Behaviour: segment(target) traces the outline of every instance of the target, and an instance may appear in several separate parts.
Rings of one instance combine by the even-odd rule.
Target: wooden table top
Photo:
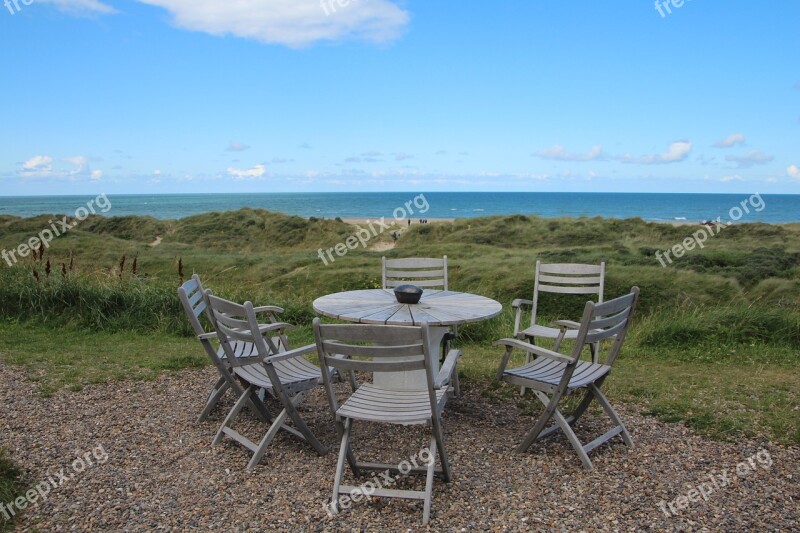
[[[489,298],[473,294],[450,291],[434,290],[425,290],[419,304],[401,304],[397,302],[392,289],[369,289],[336,293],[320,297],[313,302],[313,307],[316,312],[328,317],[356,323],[395,325],[419,325],[426,321],[431,326],[447,326],[482,321],[499,315],[502,311],[502,304]]]

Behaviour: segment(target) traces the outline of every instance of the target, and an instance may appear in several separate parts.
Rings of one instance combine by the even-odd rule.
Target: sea
[[[441,192],[419,193],[396,192],[376,193],[344,193],[252,193],[141,195],[107,195],[108,203],[101,199],[96,205],[109,206],[104,216],[148,216],[160,219],[177,219],[209,212],[236,210],[246,207],[262,209],[305,217],[330,218],[375,218],[446,219],[518,214],[546,217],[599,217],[620,219],[638,217],[650,221],[671,222],[716,220],[718,216],[724,221],[780,223],[800,222],[800,195],[699,194],[661,193],[592,193]],[[27,217],[38,215],[73,215],[95,196],[30,196],[26,197],[0,197],[0,214]]]

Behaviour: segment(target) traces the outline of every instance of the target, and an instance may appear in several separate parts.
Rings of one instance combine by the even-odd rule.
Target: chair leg
[[[225,428],[230,426],[232,422],[236,419],[241,411],[250,399],[250,398],[254,393],[257,387],[250,385],[242,394],[223,422],[213,440],[211,445],[216,445],[220,443],[223,437]]]
[[[345,419],[336,470],[331,505],[332,512],[338,515],[339,495],[339,489],[341,485],[344,467],[344,462],[350,446],[350,439],[351,419]]]
[[[446,482],[450,482],[451,478],[451,471],[448,457],[444,445],[443,434],[441,422],[441,418],[437,423],[432,425],[433,435],[439,453],[442,470],[443,480]],[[434,444],[433,440],[431,445]]]
[[[584,466],[587,470],[592,470],[593,466],[583,445],[575,434],[569,422],[561,413],[557,407],[558,402],[556,401],[556,406],[551,415],[557,425],[565,435],[579,456]],[[547,405],[549,410],[554,401],[550,399],[542,392],[538,391],[534,391],[541,402]],[[542,432],[543,426],[533,437],[534,441]],[[543,417],[540,417],[539,422],[541,422]],[[527,438],[533,431],[526,436]]]
[[[526,365],[530,363],[531,356],[531,352],[526,352],[525,357],[525,362],[524,364]],[[520,387],[520,396],[524,396],[526,392],[527,389],[524,385]]]
[[[534,391],[538,399],[545,405],[545,409],[540,416],[534,426],[524,437],[517,449],[518,453],[526,451],[542,432],[555,411],[561,398],[559,394],[555,394],[552,398],[548,399],[546,395],[538,391]]]
[[[216,406],[219,401],[225,393],[230,387],[226,379],[222,377],[220,378],[212,390],[207,400],[207,402],[203,410],[198,417],[196,421],[197,423],[204,422],[208,417],[210,413]]]
[[[591,384],[589,387],[594,396],[614,423],[621,428],[621,435],[626,445],[633,448],[633,442],[628,431],[616,412],[608,401],[608,400],[596,384]]]
[[[296,408],[302,400],[298,400],[296,403],[289,399],[285,392],[281,392],[278,394],[284,406],[284,409],[293,422],[296,428],[305,438],[308,443],[321,455],[327,454],[327,449],[316,437],[308,427]],[[299,393],[298,396],[303,397],[306,393]]]
[[[453,372],[453,378],[452,382],[453,390],[453,394],[455,398],[460,398],[461,396],[460,384],[458,372],[457,363]]]
[[[436,450],[439,445],[438,439],[436,435],[437,432],[434,429],[434,434],[431,438],[429,451],[430,455],[430,461],[427,468],[426,484],[423,515],[423,525],[427,525],[430,519],[430,514],[432,499],[432,491],[435,474]],[[443,471],[445,471],[446,458],[442,457]]]
[[[584,414],[588,407],[594,399],[594,395],[591,389],[587,388],[585,392],[584,396],[580,403],[575,409],[571,415],[570,425],[574,425],[580,417]]]
[[[247,471],[251,470],[259,464],[268,447],[271,442],[281,429],[287,417],[287,413],[285,408],[274,420],[268,431],[259,443],[257,448],[247,466]]]
[[[590,471],[593,470],[593,465],[585,450],[583,445],[575,434],[572,428],[557,408],[553,415],[553,416],[567,438],[579,456],[585,469]]]

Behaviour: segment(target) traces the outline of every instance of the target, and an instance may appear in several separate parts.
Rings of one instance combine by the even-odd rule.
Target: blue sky
[[[0,123],[0,195],[210,192],[368,191],[591,191],[800,193],[800,1],[778,0],[767,4],[749,1],[659,0],[660,12],[652,1],[512,1],[500,2],[353,0],[19,0],[0,7],[4,101]]]

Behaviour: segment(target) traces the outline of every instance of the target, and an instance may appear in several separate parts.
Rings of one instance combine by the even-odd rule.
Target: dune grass
[[[798,424],[800,325],[800,225],[749,224],[732,227],[665,269],[654,256],[690,235],[696,228],[654,224],[640,220],[550,219],[522,216],[496,217],[412,226],[392,250],[383,253],[358,248],[325,267],[316,254],[318,248],[333,247],[356,229],[336,220],[309,220],[249,209],[234,212],[206,214],[172,222],[138,217],[92,218],[54,242],[43,258],[27,259],[11,268],[0,264],[0,360],[26,366],[45,394],[64,386],[76,390],[90,383],[112,379],[147,379],[165,371],[207,364],[198,344],[191,337],[174,289],[195,271],[214,292],[233,299],[281,305],[287,321],[307,326],[293,333],[298,342],[308,341],[313,299],[327,293],[380,286],[380,257],[449,255],[451,287],[496,298],[507,308],[499,318],[459,329],[466,356],[461,370],[468,382],[488,384],[487,393],[515,399],[512,388],[490,385],[499,355],[490,342],[512,334],[511,299],[531,296],[534,261],[608,262],[606,297],[627,292],[634,283],[642,287],[642,300],[628,345],[608,386],[614,398],[640,405],[647,413],[669,421],[682,421],[707,434],[726,439],[743,434],[763,435],[777,441],[799,443]],[[12,248],[39,230],[47,220],[0,217],[0,248]],[[582,299],[554,298],[544,301],[541,310],[545,318],[579,316]],[[163,238],[158,246],[151,246],[156,236]]]

